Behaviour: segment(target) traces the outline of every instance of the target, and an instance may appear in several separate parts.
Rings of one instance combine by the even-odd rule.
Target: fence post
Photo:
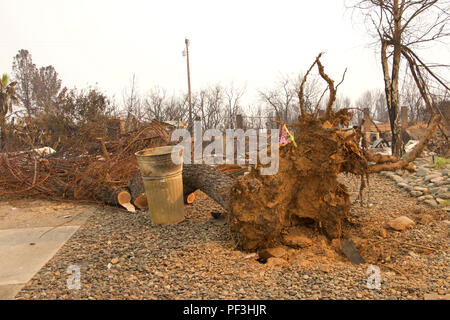
[[[278,121],[282,121],[282,112],[276,112],[276,120]],[[281,128],[281,125],[279,124],[277,124],[277,129]]]
[[[239,129],[243,129],[243,116],[239,114],[240,115],[236,115],[236,128]]]

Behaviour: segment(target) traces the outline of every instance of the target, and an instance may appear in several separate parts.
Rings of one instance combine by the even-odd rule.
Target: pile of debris
[[[134,131],[113,136],[101,128],[98,123],[83,128],[69,144],[60,148],[57,152],[50,148],[34,148],[29,151],[7,152],[0,154],[0,189],[3,194],[24,194],[28,196],[38,196],[61,199],[66,199],[100,201],[106,204],[123,206],[130,210],[134,209],[132,203],[139,195],[135,194],[128,188],[137,170],[137,163],[134,154],[142,149],[161,146],[169,144],[169,131],[160,123],[155,121],[144,125]]]
[[[434,132],[423,153],[423,157],[434,155],[446,157],[450,156],[450,151],[448,138],[450,134],[448,127],[447,121],[444,119],[443,123],[438,126],[437,130]],[[424,122],[422,123],[418,123],[409,127],[406,131],[409,136],[412,140],[418,140],[427,133],[428,122]]]
[[[430,154],[432,154],[445,157],[450,157],[450,148],[448,138],[448,134],[444,129],[440,127],[440,130],[436,130],[436,131],[427,146],[427,150],[428,150]]]

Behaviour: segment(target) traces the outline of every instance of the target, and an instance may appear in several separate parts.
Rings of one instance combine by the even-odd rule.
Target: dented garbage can
[[[149,208],[149,214],[151,219],[154,224],[163,225],[171,225],[176,224],[184,220],[184,205],[182,176],[183,160],[183,150],[179,148],[174,156],[179,160],[177,165],[172,159],[172,152],[176,146],[164,146],[166,147],[151,148],[140,151],[135,154],[142,177]]]

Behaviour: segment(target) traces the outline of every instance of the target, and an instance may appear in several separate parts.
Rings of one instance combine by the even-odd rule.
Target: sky
[[[370,45],[371,39],[363,25],[354,19],[350,10],[346,10],[343,0],[254,1],[250,0],[165,1],[139,0],[118,1],[112,0],[0,0],[0,73],[11,73],[13,57],[21,49],[28,49],[37,67],[53,65],[63,82],[63,86],[82,88],[95,85],[120,102],[125,87],[129,86],[131,78],[135,74],[139,91],[143,94],[156,85],[175,93],[187,92],[186,58],[182,56],[185,38],[190,39],[191,82],[193,91],[218,82],[224,85],[246,86],[246,103],[257,102],[257,91],[271,87],[282,74],[297,74],[308,69],[318,53],[325,52],[323,60],[327,73],[338,82],[347,67],[346,81],[340,87],[339,92],[355,101],[366,89],[383,88],[382,74],[378,55]]]

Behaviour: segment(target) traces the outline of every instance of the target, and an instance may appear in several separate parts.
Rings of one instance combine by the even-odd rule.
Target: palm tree
[[[6,132],[6,118],[7,114],[12,112],[12,107],[13,103],[17,103],[18,100],[15,94],[15,86],[18,82],[13,82],[9,83],[9,79],[7,75],[3,73],[0,83],[0,149],[3,149],[5,145]]]

